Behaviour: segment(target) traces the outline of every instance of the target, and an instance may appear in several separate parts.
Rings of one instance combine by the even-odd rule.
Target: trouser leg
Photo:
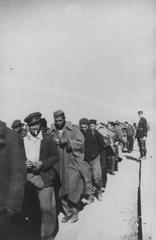
[[[146,156],[147,151],[146,148],[146,141],[142,139],[142,155],[145,156]]]
[[[129,136],[128,138],[129,144],[129,148],[127,149],[131,152],[133,149],[133,136]]]
[[[41,214],[42,217],[41,222],[41,240],[53,240],[55,235],[56,235],[58,228],[58,223],[56,207],[55,196],[54,189],[51,185],[50,187],[44,187],[44,188],[39,190],[39,195]]]
[[[87,195],[91,195],[95,193],[95,189],[93,185],[92,176],[90,165],[89,166],[88,162],[84,161],[80,164],[79,163],[80,170],[83,177],[83,178],[85,185],[85,194]]]
[[[113,174],[114,174],[115,168],[115,158],[116,157],[112,156],[110,158],[110,173]]]
[[[146,142],[145,140],[144,143],[145,141],[144,146],[144,155],[145,157],[147,153]]]
[[[130,151],[130,138],[131,137],[127,136],[127,149],[129,153]]]
[[[139,138],[138,141],[138,145],[140,153],[140,157],[146,156],[146,141],[142,139],[144,138]]]
[[[115,154],[114,158],[115,164],[115,171],[118,171],[118,167],[119,155],[119,146],[116,146],[115,149]]]
[[[106,187],[107,179],[107,172],[106,159],[107,161],[106,151],[102,151],[100,155],[100,159],[102,174],[102,187],[106,188],[104,187]]]
[[[98,156],[93,160],[92,159],[89,163],[91,168],[93,179],[93,181],[97,191],[100,191],[102,186],[102,181],[101,166],[100,159],[100,155]]]
[[[131,151],[133,151],[134,141],[133,136],[131,136]]]

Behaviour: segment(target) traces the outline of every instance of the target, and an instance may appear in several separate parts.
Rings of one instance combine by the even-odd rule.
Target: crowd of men
[[[79,211],[83,209],[86,204],[91,204],[96,199],[100,202],[103,197],[107,183],[107,174],[115,175],[118,170],[118,164],[123,158],[123,151],[132,152],[135,137],[137,139],[140,153],[140,160],[146,158],[146,141],[148,126],[146,119],[143,116],[143,112],[139,110],[138,114],[140,119],[137,125],[126,122],[122,123],[118,121],[105,123],[99,123],[94,119],[81,118],[77,126],[66,120],[65,114],[62,110],[58,110],[53,113],[54,121],[49,129],[46,120],[39,111],[30,114],[25,118],[23,123],[19,120],[15,120],[12,124],[11,129],[6,126],[6,124],[0,121],[0,239],[14,239],[13,236],[6,236],[10,232],[8,230],[12,223],[12,219],[19,224],[24,227],[25,234],[32,234],[33,230],[37,229],[36,233],[41,240],[51,240],[55,238],[59,228],[58,216],[61,211],[64,215],[62,222],[69,222],[73,223],[79,220]]]

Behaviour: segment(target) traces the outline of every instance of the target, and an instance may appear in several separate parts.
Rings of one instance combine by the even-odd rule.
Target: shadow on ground
[[[137,162],[141,162],[136,158],[131,156],[125,155],[125,156],[128,160],[132,160]]]

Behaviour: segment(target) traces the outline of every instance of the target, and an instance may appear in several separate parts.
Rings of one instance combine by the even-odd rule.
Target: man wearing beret
[[[57,143],[58,148],[59,152],[60,164],[57,169],[61,180],[62,185],[59,193],[59,197],[61,204],[62,210],[65,216],[63,217],[62,222],[67,222],[69,219],[73,223],[77,221],[78,219],[79,203],[85,187],[83,178],[81,173],[81,169],[80,165],[84,160],[84,138],[78,127],[74,126],[70,121],[66,121],[64,112],[62,110],[58,110],[53,113],[54,118],[54,122],[51,127],[50,131],[50,135]]]
[[[37,189],[40,204],[41,216],[41,239],[50,240],[54,239],[55,234],[58,227],[58,223],[55,197],[54,186],[56,178],[56,172],[53,167],[58,163],[58,152],[56,144],[53,139],[51,139],[45,135],[43,137],[41,130],[41,113],[35,112],[27,116],[24,121],[26,122],[29,128],[29,132],[25,138],[24,136],[24,141],[25,151],[27,162],[26,160],[27,172],[27,181],[31,183]]]
[[[136,131],[136,136],[135,136],[138,142],[139,149],[140,155],[139,159],[141,160],[142,159],[146,159],[146,151],[147,153],[146,146],[146,142],[148,127],[147,121],[143,116],[143,111],[138,111],[138,115],[139,119],[138,125]]]

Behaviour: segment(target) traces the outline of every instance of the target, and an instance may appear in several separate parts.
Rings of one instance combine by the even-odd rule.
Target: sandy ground
[[[123,161],[119,163],[119,172],[114,176],[108,174],[108,181],[106,190],[103,196],[103,200],[100,202],[96,200],[90,205],[86,206],[82,212],[80,212],[80,218],[78,222],[74,223],[66,222],[68,223],[61,223],[61,218],[64,216],[60,214],[59,218],[60,222],[60,227],[58,235],[56,236],[56,240],[117,240],[134,240],[138,239],[137,236],[137,195],[139,179],[139,162],[134,158],[138,156],[139,152],[135,151],[130,154],[124,154],[128,156],[128,159],[126,156]]]
[[[141,190],[142,220],[143,240],[156,240],[156,230],[155,226],[156,220],[156,183],[155,179],[156,173],[156,160],[155,162],[156,156],[156,151],[155,146],[156,136],[152,136],[151,133],[148,137],[147,142],[148,158],[144,161],[142,161],[141,176]]]

